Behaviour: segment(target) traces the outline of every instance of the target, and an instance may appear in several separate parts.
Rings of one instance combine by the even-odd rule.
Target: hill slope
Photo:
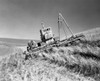
[[[25,52],[23,53],[20,51],[16,49],[15,53],[10,55],[3,58],[1,58],[0,63],[0,81],[100,81],[100,48],[97,44],[93,46],[94,45],[90,45],[92,44],[88,42],[84,43],[85,41],[81,43],[76,45],[72,45],[67,47],[52,47],[52,48],[47,50],[47,49],[42,52],[38,53],[29,53]],[[91,40],[89,41],[92,42],[94,41],[94,36],[96,40],[99,40],[99,35],[100,31],[98,34],[95,30],[91,30],[91,32],[89,33],[83,32],[86,37],[87,35],[87,40]],[[8,48],[6,47],[2,45],[1,47]],[[88,35],[92,35],[91,34],[93,35],[93,37]],[[93,32],[95,33],[91,33],[92,32]],[[3,48],[2,49],[3,51]]]
[[[16,51],[21,51],[21,48],[23,52],[23,48],[26,49],[27,43],[29,40],[29,39],[25,40],[27,39],[19,39],[5,38],[0,38],[0,56],[3,56],[8,55],[14,53],[18,52]],[[38,42],[40,40],[34,40]],[[30,39],[30,40],[31,40],[32,39]]]
[[[19,39],[7,38],[0,38],[1,43],[0,44],[4,43],[9,45],[20,46],[24,46],[28,44],[26,43],[30,40],[32,40],[34,39]],[[34,40],[36,41],[38,42],[40,40]]]
[[[87,40],[100,40],[100,28],[92,28],[94,29],[87,30],[79,33],[80,35],[80,33],[84,34]]]

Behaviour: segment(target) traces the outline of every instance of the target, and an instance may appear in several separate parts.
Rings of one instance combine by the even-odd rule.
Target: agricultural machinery
[[[59,13],[58,20],[58,28],[59,38],[57,39],[55,38],[53,32],[52,34],[52,30],[51,27],[44,27],[44,25],[42,22],[42,29],[40,29],[40,35],[41,41],[40,42],[36,42],[32,40],[28,42],[27,51],[29,52],[33,52],[31,53],[36,52],[40,52],[46,50],[44,49],[49,49],[53,47],[57,47],[66,46],[72,45],[78,43],[82,40],[86,38],[85,37],[83,34],[74,35],[72,31],[68,25],[66,21],[62,15],[63,14]],[[66,38],[62,40],[61,41],[60,36],[61,32],[60,34],[61,24],[64,23],[69,31],[70,31],[71,35],[70,37],[67,37],[66,31],[67,31],[65,27],[63,27],[63,30],[65,34]]]

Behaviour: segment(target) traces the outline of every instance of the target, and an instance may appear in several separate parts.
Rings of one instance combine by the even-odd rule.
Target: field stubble
[[[26,61],[25,58],[25,54],[24,54],[18,50],[15,50],[15,54],[12,54],[1,59],[0,62],[0,81],[100,81],[100,54],[99,39],[93,40],[94,38],[95,37],[99,35],[97,33],[96,36],[90,35],[92,36],[90,36],[86,34],[88,39],[86,40],[88,41],[82,41],[82,43],[80,44],[67,47],[58,47],[60,48],[54,47],[48,50],[46,50],[40,53],[31,53],[31,56],[28,57]],[[16,52],[19,51],[18,53]],[[25,53],[28,54],[30,53]],[[92,32],[91,34],[93,34]],[[92,38],[89,38],[90,37]]]

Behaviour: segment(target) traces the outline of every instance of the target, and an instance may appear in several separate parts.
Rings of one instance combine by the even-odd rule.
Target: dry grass
[[[47,50],[43,51],[40,56],[35,54],[33,54],[32,59],[29,56],[28,60],[23,59],[25,58],[24,55],[19,53],[18,55],[17,53],[15,54],[9,55],[9,57],[2,58],[2,60],[0,62],[0,81],[31,81],[37,80],[35,81],[48,81],[46,80],[55,81],[95,81],[92,76],[88,75],[90,76],[86,77],[86,74],[91,72],[86,72],[88,71],[87,68],[90,69],[90,66],[93,70],[97,64],[97,61],[96,61],[92,59],[87,59],[82,56],[78,54],[74,54],[75,48],[73,47],[62,47],[58,48],[54,48]],[[94,76],[93,72],[92,75]],[[95,75],[98,74],[97,72]],[[96,66],[99,67],[99,66],[100,65]],[[94,71],[95,73],[95,70]]]
[[[86,39],[91,41],[100,40],[100,28],[98,27],[99,28],[90,29],[92,30],[87,30],[83,32],[80,32],[85,35]]]
[[[72,72],[80,74],[86,77],[91,77],[95,79],[96,81],[100,80],[99,77],[100,79],[100,48],[98,46],[94,46],[94,47],[88,44],[89,45],[85,44],[82,44],[84,45],[80,44],[82,45],[69,47],[65,47],[61,48],[63,47],[58,48],[54,49],[56,48],[53,48],[49,50],[47,50],[48,52],[49,53],[45,52],[47,53],[43,53],[46,59],[46,57],[48,58],[49,56],[49,61],[47,58],[46,60],[50,62],[48,63],[52,63],[56,64],[61,67],[62,66],[66,68],[68,68],[66,69]],[[46,54],[48,55],[45,55]]]
[[[15,54],[10,55],[3,58],[1,58],[0,63],[0,81],[36,81],[100,81],[100,51],[99,32],[96,30],[92,32],[94,32],[94,33],[88,31],[89,33],[90,34],[85,33],[86,39],[86,41],[81,41],[81,43],[73,46],[65,47],[58,47],[60,48],[54,47],[52,48],[44,51],[40,53],[33,53],[35,54],[25,53],[27,54],[27,58],[25,60],[25,55],[19,52],[20,50],[14,50]],[[94,40],[95,39],[97,40]]]
[[[24,61],[24,56],[21,54],[14,54],[16,55],[11,55],[7,58],[8,57],[2,58],[2,60],[0,62],[0,81],[35,81],[33,80],[38,81],[94,81],[94,79],[90,78],[87,77],[86,79],[85,77],[78,75],[80,74],[77,74],[70,72],[65,68],[61,66],[60,68],[58,65],[51,63],[53,64],[48,63],[48,61],[45,61],[38,58],[38,59],[39,60],[35,59]]]

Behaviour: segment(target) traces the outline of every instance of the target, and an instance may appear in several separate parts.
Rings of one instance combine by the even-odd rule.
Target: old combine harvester
[[[63,14],[59,13],[58,22],[58,27],[59,39],[56,39],[53,34],[52,31],[51,27],[49,27],[45,28],[43,22],[42,25],[42,30],[41,28],[40,33],[41,41],[39,42],[38,43],[32,40],[28,43],[27,50],[29,53],[34,53],[43,51],[51,48],[54,47],[68,46],[71,45],[78,43],[86,37],[82,34],[76,35],[75,36],[69,27],[66,21],[62,15]],[[63,40],[60,40],[60,30],[62,21],[64,24],[65,22],[65,24],[67,28],[70,32],[71,33],[71,37],[68,38],[66,34],[66,29],[63,27],[64,32],[66,36],[67,37]]]

